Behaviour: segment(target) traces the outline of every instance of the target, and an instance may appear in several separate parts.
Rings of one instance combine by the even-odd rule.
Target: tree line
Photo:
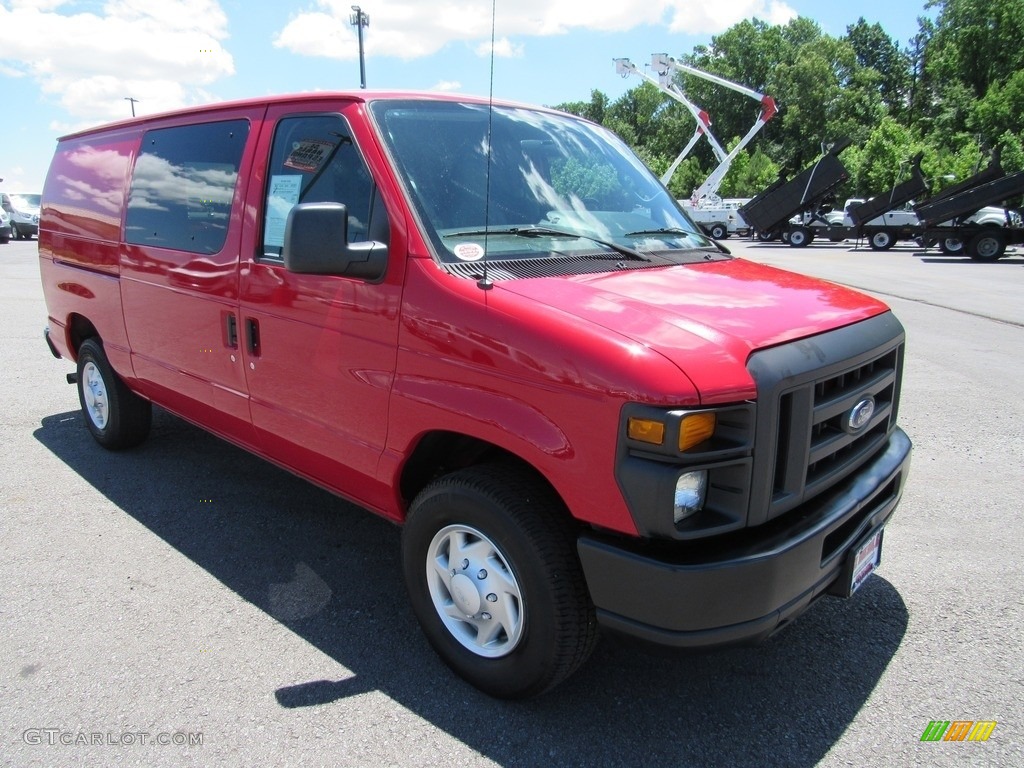
[[[922,170],[933,192],[968,177],[987,164],[997,149],[1006,173],[1024,170],[1024,0],[927,0],[923,10],[935,10],[934,17],[919,17],[917,34],[902,46],[877,23],[869,24],[862,17],[839,38],[824,33],[816,22],[801,16],[782,26],[746,19],[686,55],[673,54],[679,61],[775,97],[780,111],[736,158],[718,193],[724,197],[751,197],[784,173],[794,174],[819,156],[823,144],[846,136],[853,143],[840,156],[852,177],[839,196],[871,197],[905,178],[912,157],[922,153]],[[582,116],[612,129],[631,146],[656,174],[664,173],[693,134],[696,125],[688,111],[649,82],[641,82],[614,101],[599,90],[592,90],[590,100],[559,104],[557,108]],[[730,149],[749,130],[761,108],[747,97],[691,75],[676,75],[676,81],[690,100],[710,112],[713,133]],[[675,172],[668,186],[676,197],[687,198],[718,163],[706,142],[702,140]]]

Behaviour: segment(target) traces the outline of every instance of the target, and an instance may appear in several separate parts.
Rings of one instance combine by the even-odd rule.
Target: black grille
[[[882,449],[896,423],[903,355],[904,331],[896,319],[889,313],[810,339],[753,354],[747,366],[758,383],[758,409],[754,456],[754,475],[748,524],[756,525],[776,517],[833,488]],[[854,408],[871,398],[875,408],[868,422],[855,429],[850,423]]]
[[[828,378],[810,382],[781,396],[779,407],[779,426],[776,455],[775,483],[772,492],[770,518],[784,509],[776,509],[777,504],[789,509],[788,500],[812,496],[846,477],[881,446],[893,425],[894,403],[898,370],[899,349],[894,348],[880,357]],[[874,412],[869,422],[857,432],[848,431],[845,424],[853,408],[868,397],[874,400]]]

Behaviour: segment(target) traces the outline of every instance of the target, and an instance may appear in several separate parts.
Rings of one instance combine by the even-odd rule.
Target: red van
[[[844,288],[737,259],[701,232],[639,159],[603,127],[555,111],[461,97],[360,91],[277,97],[214,105],[108,125],[61,138],[45,184],[39,235],[40,268],[49,315],[46,337],[54,355],[72,360],[86,426],[106,449],[127,449],[146,438],[153,403],[403,526],[402,559],[411,605],[432,646],[456,672],[491,695],[513,698],[543,693],[580,667],[595,644],[599,627],[671,647],[694,648],[764,639],[825,594],[850,596],[879,563],[883,530],[900,497],[909,466],[910,442],[897,423],[905,331],[883,303]]]

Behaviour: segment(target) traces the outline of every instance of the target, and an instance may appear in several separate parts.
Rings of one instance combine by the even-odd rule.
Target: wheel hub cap
[[[497,658],[511,653],[521,641],[525,624],[525,607],[521,589],[505,555],[491,539],[474,528],[459,524],[446,526],[435,535],[429,546],[425,565],[428,590],[435,609],[444,626],[462,646],[482,657]]]
[[[481,596],[470,578],[462,574],[458,574],[452,578],[449,588],[453,601],[458,608],[469,617],[479,612],[481,605]]]
[[[90,419],[98,429],[104,429],[107,422],[107,414],[108,408],[107,395],[104,382],[98,368],[90,361],[83,368],[83,384],[82,391],[87,413]]]

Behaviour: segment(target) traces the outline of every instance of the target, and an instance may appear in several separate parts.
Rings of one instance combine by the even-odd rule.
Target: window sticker
[[[265,247],[283,248],[285,227],[288,214],[292,208],[298,203],[301,189],[302,175],[272,175],[270,185],[267,204],[264,243]]]
[[[484,249],[480,244],[474,243],[462,243],[455,246],[453,252],[457,258],[463,261],[476,261],[482,259],[485,253]]]
[[[299,141],[293,143],[292,150],[285,161],[283,166],[306,172],[316,172],[337,144],[328,141],[316,139],[308,139]]]

